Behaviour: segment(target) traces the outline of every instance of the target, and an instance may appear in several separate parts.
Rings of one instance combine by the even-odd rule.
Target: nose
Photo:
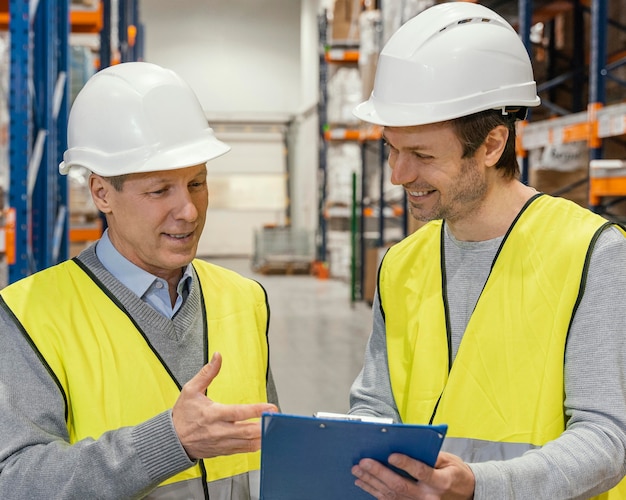
[[[179,195],[177,196],[175,214],[177,219],[182,219],[189,222],[194,222],[198,217],[198,213],[199,213],[194,196],[186,189],[181,189]]]
[[[391,182],[395,185],[405,185],[414,181],[417,176],[417,169],[413,163],[411,162],[408,154],[404,154],[401,152],[394,156],[390,156],[389,160],[389,164],[391,168]]]

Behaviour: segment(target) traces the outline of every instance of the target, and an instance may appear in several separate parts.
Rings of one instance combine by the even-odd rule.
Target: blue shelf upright
[[[120,50],[121,62],[126,62],[139,61],[143,60],[144,40],[144,33],[143,26],[140,21],[140,13],[138,0],[119,0],[118,7],[118,29]]]
[[[65,148],[65,134],[68,111],[68,43],[69,21],[68,2],[64,0],[41,0],[33,2],[9,0],[10,61],[10,128],[9,149],[10,175],[8,199],[9,207],[15,211],[15,262],[9,263],[8,278],[9,284],[66,258],[68,249],[67,224],[68,219],[67,200],[67,184],[58,173],[58,166]]]

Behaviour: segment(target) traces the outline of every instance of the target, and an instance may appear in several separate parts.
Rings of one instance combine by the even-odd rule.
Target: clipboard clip
[[[342,420],[355,421],[375,423],[388,424],[393,424],[393,418],[367,416],[347,414],[336,413],[330,412],[316,412],[312,415],[317,418]]]

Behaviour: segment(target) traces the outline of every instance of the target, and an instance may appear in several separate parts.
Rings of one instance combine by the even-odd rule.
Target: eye
[[[414,151],[413,154],[415,157],[421,160],[428,160],[433,159],[433,156],[417,152],[418,151]]]

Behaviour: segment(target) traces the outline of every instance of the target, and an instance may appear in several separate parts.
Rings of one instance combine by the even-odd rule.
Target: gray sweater
[[[583,299],[573,321],[567,344],[564,368],[566,397],[565,408],[568,419],[566,431],[557,439],[516,459],[469,464],[476,478],[475,500],[490,500],[525,499],[532,500],[585,499],[610,488],[626,473],[626,240],[617,229],[611,228],[601,235],[593,252]],[[452,353],[455,357],[469,318],[489,273],[491,264],[503,238],[480,242],[459,242],[446,230],[445,244],[449,307],[452,332]],[[381,313],[379,299],[376,295],[373,306],[373,330],[366,349],[364,367],[351,388],[351,413],[393,417],[397,421],[401,421],[391,391],[386,350],[385,323]]]
[[[170,410],[137,425],[109,431],[96,440],[85,439],[70,446],[64,414],[65,408],[62,395],[46,369],[4,309],[0,308],[0,467],[0,498],[9,500],[26,499],[129,499],[146,497],[160,482],[194,465],[189,459],[174,430]],[[157,350],[182,387],[202,366],[204,361],[203,344],[202,306],[195,272],[189,295],[182,307],[171,320],[157,312],[120,283],[99,263],[92,245],[78,257],[123,304]],[[247,500],[258,496],[258,472],[210,483],[211,500],[230,499]],[[268,378],[268,398],[271,403],[278,404],[271,372]],[[205,498],[199,493],[187,492],[185,498]],[[31,304],[31,312],[37,315],[37,304]],[[50,297],[51,301],[64,299],[60,297]],[[169,489],[163,488],[158,499]]]

